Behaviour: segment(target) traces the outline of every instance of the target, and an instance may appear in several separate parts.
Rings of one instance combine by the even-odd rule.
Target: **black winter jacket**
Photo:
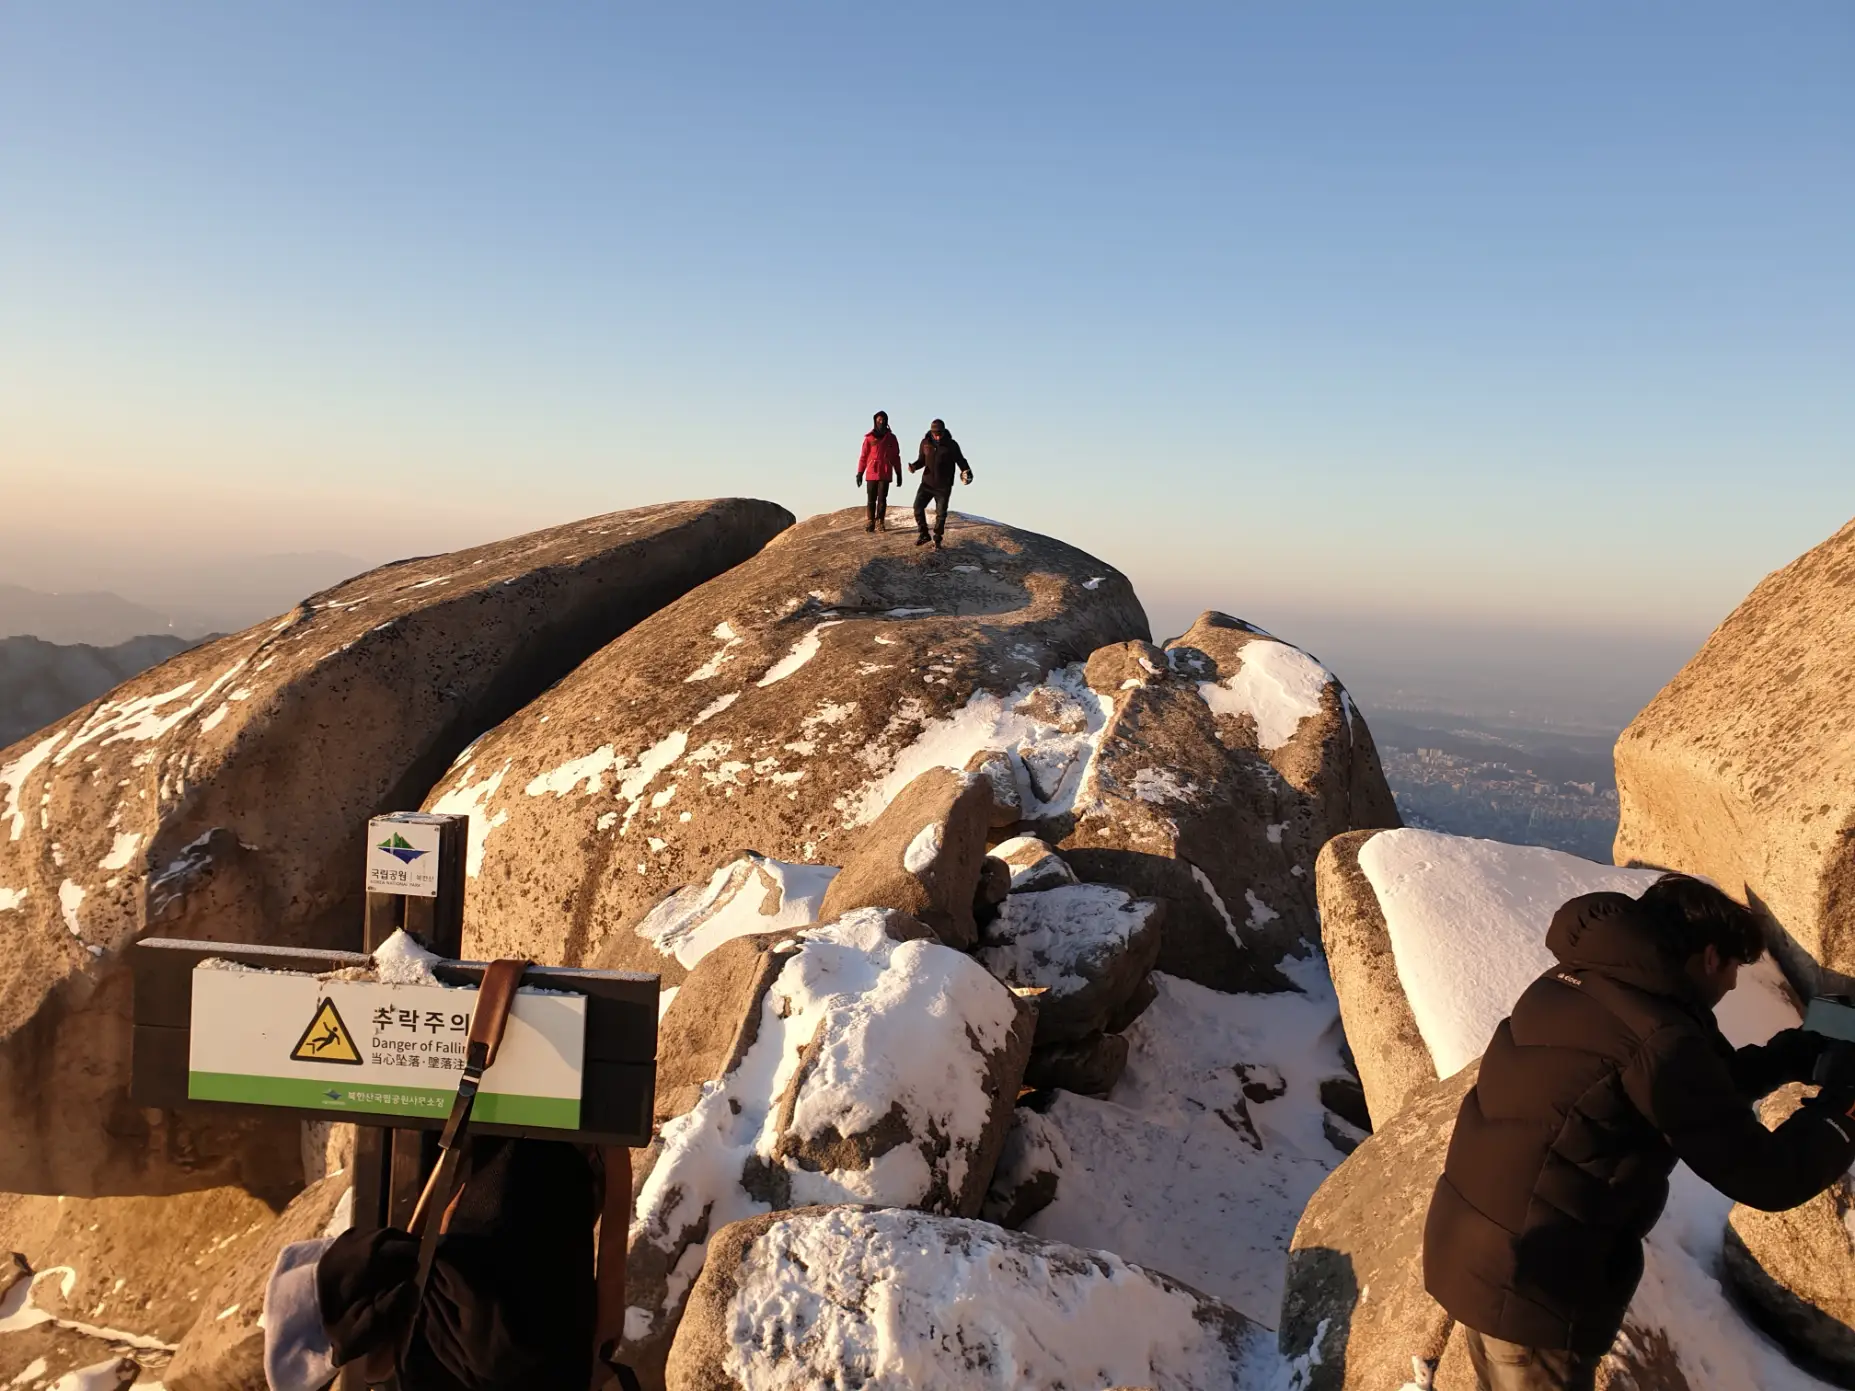
[[[923,483],[935,492],[946,492],[953,486],[957,472],[970,472],[970,466],[956,440],[948,432],[937,442],[930,433],[923,437],[918,452],[916,463],[924,472]]]
[[[1618,1332],[1644,1267],[1641,1244],[1662,1211],[1677,1158],[1728,1197],[1764,1211],[1792,1208],[1825,1188],[1855,1160],[1855,1125],[1824,1102],[1809,1102],[1774,1132],[1763,1128],[1751,1102],[1788,1081],[1804,1081],[1815,1049],[1795,1034],[1734,1052],[1679,966],[1662,959],[1649,910],[1624,894],[1602,893],[1571,900],[1554,917],[1546,943],[1561,964],[1529,985],[1484,1052],[1476,1085],[1466,1094],[1426,1220],[1424,1278],[1430,1294],[1456,1319],[1484,1335],[1527,1346],[1602,1354]]]

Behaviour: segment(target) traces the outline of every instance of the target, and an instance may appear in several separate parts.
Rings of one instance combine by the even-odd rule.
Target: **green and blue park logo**
[[[376,848],[398,859],[403,863],[408,864],[428,853],[426,850],[415,848],[398,833],[394,832],[379,844]]]

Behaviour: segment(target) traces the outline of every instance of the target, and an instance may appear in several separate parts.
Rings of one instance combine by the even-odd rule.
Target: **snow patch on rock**
[[[443,959],[425,948],[403,930],[396,930],[372,953],[376,976],[380,982],[403,985],[437,986],[441,984],[432,969]]]
[[[513,762],[509,759],[497,772],[478,782],[470,781],[476,769],[474,762],[468,765],[453,787],[433,803],[430,809],[434,814],[463,814],[469,817],[467,841],[466,870],[468,877],[477,877],[481,869],[486,841],[490,833],[508,820],[509,814],[506,808],[491,814],[488,808],[489,801],[499,788]]]
[[[24,816],[20,809],[20,793],[27,780],[51,755],[53,750],[67,731],[61,728],[29,749],[13,762],[0,766],[0,785],[6,792],[4,803],[0,803],[0,819],[11,821],[10,840],[18,840],[23,832]]]
[[[1231,716],[1250,715],[1255,721],[1259,748],[1270,753],[1290,742],[1303,719],[1319,714],[1322,691],[1334,681],[1325,668],[1301,650],[1279,641],[1265,640],[1246,643],[1240,653],[1240,670],[1222,682],[1199,682],[1198,691],[1214,713]]]
[[[108,871],[121,870],[129,865],[141,843],[142,837],[139,833],[125,833],[119,832],[114,835],[111,849],[107,856],[99,862],[99,868]]]
[[[22,906],[30,890],[24,888],[16,889],[0,887],[0,912],[11,911],[16,911]]]
[[[681,965],[691,969],[714,948],[733,938],[812,924],[838,867],[785,862],[751,853],[718,868],[705,884],[687,886],[665,897],[634,929],[662,954],[674,956]]]
[[[935,862],[942,852],[946,827],[944,821],[934,821],[920,830],[905,849],[903,863],[905,870],[918,876],[924,874]]]
[[[724,645],[708,660],[684,678],[685,684],[711,679],[719,673],[722,667],[730,658],[734,649],[743,641],[735,632],[729,623],[723,621],[713,631],[712,636]]]
[[[997,918],[985,927],[976,958],[1000,979],[1013,988],[1044,988],[1055,998],[1085,989],[1100,972],[1099,961],[1128,952],[1130,941],[1156,909],[1152,903],[1136,901],[1123,889],[1101,884],[1079,884],[1037,892],[1009,894],[999,907]]]
[[[844,620],[829,620],[815,625],[795,643],[788,653],[771,667],[755,684],[760,687],[768,687],[789,677],[806,665],[818,652],[820,645],[820,634],[827,628],[838,625]]]
[[[79,911],[87,893],[86,888],[66,878],[60,885],[59,896],[62,918],[68,930],[81,941]]]

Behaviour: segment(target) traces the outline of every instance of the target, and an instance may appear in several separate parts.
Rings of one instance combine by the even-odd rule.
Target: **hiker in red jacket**
[[[880,525],[886,531],[886,509],[888,489],[891,482],[900,480],[901,470],[898,441],[890,430],[886,412],[879,411],[874,414],[872,430],[863,438],[856,478],[857,482],[866,487],[868,515],[866,531],[875,532]]]

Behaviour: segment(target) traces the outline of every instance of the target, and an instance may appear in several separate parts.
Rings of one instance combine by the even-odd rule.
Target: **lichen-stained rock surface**
[[[159,1198],[64,1199],[38,1195],[0,1194],[0,1285],[7,1282],[7,1252],[20,1252],[31,1272],[0,1299],[0,1385],[38,1385],[32,1377],[18,1380],[26,1368],[43,1359],[45,1366],[34,1376],[49,1380],[121,1356],[144,1368],[143,1384],[159,1380],[159,1372],[191,1326],[225,1308],[206,1309],[218,1279],[261,1246],[277,1221],[277,1210],[241,1190],[228,1187]]]
[[[1033,1011],[969,957],[934,940],[922,925],[889,910],[860,909],[834,922],[776,938],[732,941],[699,964],[683,988],[746,1015],[725,1046],[705,1050],[724,1070],[698,1092],[688,1110],[665,1123],[641,1181],[630,1235],[625,1355],[655,1385],[706,1242],[715,1229],[736,1218],[813,1203],[863,1202],[976,1215],[1003,1143],[1031,1043]]]
[[[865,533],[859,510],[820,515],[791,528],[752,559],[633,628],[467,751],[427,801],[427,810],[469,812],[473,830],[465,947],[473,954],[580,963],[612,945],[611,964],[659,972],[673,985],[685,968],[633,933],[634,925],[673,887],[702,882],[743,847],[786,861],[843,865],[888,803],[922,771],[942,765],[962,770],[976,752],[1018,743],[1041,809],[1072,799],[1103,709],[1069,666],[1105,643],[1146,635],[1146,619],[1125,577],[1067,544],[1010,527],[962,519],[949,526],[945,551],[920,551],[898,536]]]
[[[1177,1282],[1113,1256],[1007,1231],[983,1222],[856,1207],[816,1207],[741,1220],[717,1233],[670,1361],[668,1383],[672,1391],[755,1391],[818,1386],[855,1386],[877,1391],[996,1391],[1029,1387],[1074,1391],[1137,1386],[1179,1391],[1263,1391],[1275,1385],[1277,1365],[1268,1335],[1234,1310]]]
[[[1009,895],[982,934],[976,956],[992,973],[1012,988],[1038,990],[1037,1044],[1072,1043],[1102,1031],[1155,964],[1162,938],[1164,903],[1134,898],[1123,890],[1100,884],[1075,885]]]
[[[222,1267],[194,1322],[177,1347],[175,1357],[160,1379],[167,1391],[252,1391],[265,1385],[263,1366],[264,1330],[261,1324],[266,1288],[280,1252],[287,1245],[345,1231],[349,1220],[351,1175],[334,1174],[306,1188],[258,1240],[244,1245],[235,1260]]]
[[[875,820],[826,892],[819,915],[829,919],[856,907],[890,907],[925,923],[945,944],[965,951],[974,945],[977,929],[973,912],[995,803],[990,781],[985,776],[942,767],[926,770],[905,787]]]
[[[1855,977],[1855,719],[1855,521],[1760,583],[1625,731],[1615,747],[1620,816],[1615,858],[1704,875],[1764,910],[1791,976],[1810,989],[1846,987]]]
[[[1045,830],[1083,879],[1115,883],[1168,902],[1159,969],[1221,990],[1244,991],[1290,989],[1279,963],[1319,938],[1313,878],[1315,857],[1324,841],[1344,831],[1401,824],[1368,729],[1340,682],[1305,653],[1226,615],[1209,611],[1164,651],[1134,642],[1094,654],[1087,667],[1090,689],[1113,704],[1089,778],[1070,818]]]
[[[123,951],[142,934],[338,947],[358,947],[366,817],[415,805],[460,749],[633,622],[757,550],[791,518],[771,503],[729,500],[671,504],[608,515],[461,552],[391,564],[311,597],[280,619],[182,653],[0,755],[0,1190],[81,1193],[163,1192],[277,1177],[244,1165],[243,1126],[235,1118],[143,1112],[127,1099],[130,1001]]]
[[[1764,1314],[1763,1323],[1788,1346],[1835,1369],[1844,1383],[1855,1382],[1855,1232],[1850,1229],[1855,1207],[1855,1176],[1845,1175],[1828,1190],[1789,1212],[1766,1212],[1734,1205],[1725,1241],[1725,1270],[1738,1295]],[[1797,1109],[1805,1093],[1794,1084],[1770,1095],[1760,1106],[1761,1121],[1774,1130]]]

